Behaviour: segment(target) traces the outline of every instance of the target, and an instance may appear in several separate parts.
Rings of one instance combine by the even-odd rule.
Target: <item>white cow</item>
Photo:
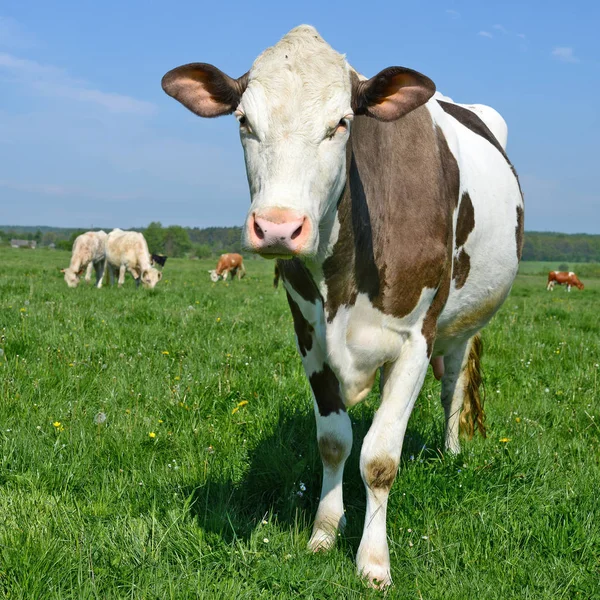
[[[445,447],[452,452],[459,452],[459,424],[471,435],[475,427],[484,432],[483,413],[479,395],[481,339],[478,334],[504,302],[516,275],[523,242],[523,199],[515,171],[505,152],[506,124],[496,111],[480,105],[461,105],[435,95],[435,85],[427,76],[405,67],[391,66],[368,79],[360,75],[310,27],[301,26],[288,33],[279,43],[261,53],[247,73],[235,80],[210,64],[192,63],[172,70],[163,77],[163,89],[199,116],[210,117],[234,113],[239,123],[252,202],[242,232],[248,250],[276,259],[293,317],[299,351],[313,393],[319,448],[324,468],[322,490],[309,547],[315,551],[332,547],[345,520],[342,493],[343,468],[352,446],[351,422],[346,410],[367,396],[380,368],[382,373],[381,403],[362,445],[360,464],[367,500],[363,534],[357,554],[358,571],[380,588],[392,582],[385,520],[389,493],[397,473],[406,427],[430,363],[442,383],[442,399],[446,420]]]
[[[106,263],[110,271],[111,284],[115,275],[118,271],[118,286],[121,287],[124,283],[126,271],[132,274],[137,286],[141,284],[146,288],[153,289],[162,278],[162,273],[151,266],[151,259],[146,240],[142,234],[138,232],[115,229],[108,234],[106,245]]]
[[[105,248],[107,236],[106,232],[102,231],[90,231],[80,235],[75,239],[72,250],[72,255],[69,267],[60,271],[64,274],[65,281],[70,288],[74,288],[78,286],[81,274],[86,271],[85,279],[86,283],[90,283],[92,270],[95,269],[96,273],[96,287],[101,288],[105,270]]]

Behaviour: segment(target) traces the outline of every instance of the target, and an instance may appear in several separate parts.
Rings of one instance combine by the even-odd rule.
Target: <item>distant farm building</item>
[[[12,248],[28,248],[35,249],[38,243],[34,240],[11,239],[11,240],[10,244]]]

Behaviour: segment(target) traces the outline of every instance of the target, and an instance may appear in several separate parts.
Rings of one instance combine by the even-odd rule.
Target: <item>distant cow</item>
[[[90,284],[92,269],[96,270],[96,287],[101,288],[105,270],[105,248],[107,236],[106,232],[102,231],[95,232],[91,231],[80,235],[75,240],[72,250],[72,255],[69,267],[60,271],[64,274],[65,281],[70,288],[74,288],[78,286],[80,280],[80,276],[86,271],[85,282]]]
[[[575,286],[582,291],[585,287],[574,272],[549,271],[548,277],[547,290],[552,292],[556,283],[560,285],[567,284],[567,291],[570,292],[572,286]]]
[[[164,266],[168,257],[163,255],[153,254],[151,256],[151,263],[152,265],[157,264],[161,266],[161,267],[165,267]]]
[[[142,233],[115,229],[108,234],[106,245],[106,263],[110,270],[111,284],[117,271],[119,272],[118,281],[119,288],[123,285],[126,271],[129,271],[135,280],[138,287],[140,283],[146,288],[152,289],[162,278],[162,273],[151,266],[151,258],[145,238]]]
[[[238,280],[245,276],[246,271],[243,262],[243,258],[240,254],[234,253],[221,254],[216,269],[210,270],[210,277],[213,282],[217,282],[221,278],[226,281],[229,274],[232,278],[237,275]]]

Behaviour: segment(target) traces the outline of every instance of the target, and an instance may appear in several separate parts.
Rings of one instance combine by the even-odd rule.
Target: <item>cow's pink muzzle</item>
[[[260,214],[252,213],[247,220],[247,239],[252,250],[263,255],[295,255],[301,253],[309,240],[311,232],[310,222],[308,218],[290,210],[280,209],[271,209]]]

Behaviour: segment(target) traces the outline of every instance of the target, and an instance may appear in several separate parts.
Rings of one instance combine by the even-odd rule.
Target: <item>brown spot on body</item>
[[[324,363],[323,370],[319,372],[314,373],[308,378],[315,397],[318,407],[321,416],[326,416],[334,412],[345,411],[345,406],[341,396],[339,383],[337,378],[327,363]]]
[[[517,214],[516,237],[516,242],[517,256],[518,260],[521,260],[524,241],[524,210],[522,206],[517,206],[516,210]]]
[[[454,259],[453,270],[453,278],[455,282],[456,289],[462,288],[466,282],[470,269],[470,256],[462,247]]]
[[[463,192],[460,203],[457,221],[455,239],[455,247],[458,249],[466,243],[469,235],[473,230],[475,226],[475,218],[473,205],[468,192]]]
[[[392,458],[385,456],[371,461],[366,467],[364,475],[366,485],[372,489],[390,490],[397,474],[398,464]]]
[[[332,469],[336,469],[345,458],[347,450],[342,442],[334,436],[326,435],[318,439],[319,452],[324,465]]]
[[[312,326],[306,319],[302,313],[298,305],[287,292],[287,298],[293,318],[294,326],[300,352],[301,352],[302,356],[306,356],[308,351],[312,350],[314,329]]]

